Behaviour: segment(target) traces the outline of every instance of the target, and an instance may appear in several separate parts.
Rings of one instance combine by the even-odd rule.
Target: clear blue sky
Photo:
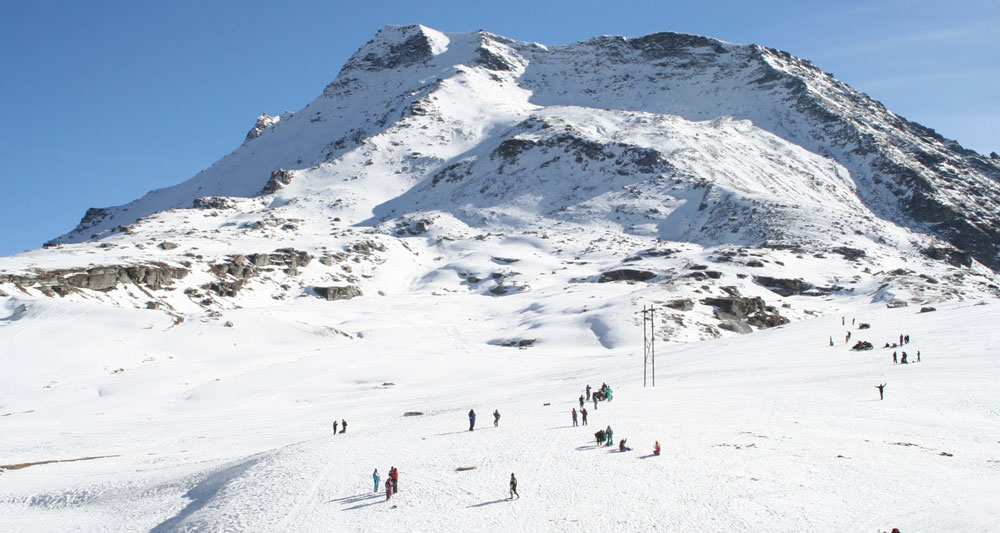
[[[296,111],[320,94],[349,56],[385,24],[420,23],[446,32],[487,31],[522,40],[562,45],[602,34],[637,36],[660,31],[697,33],[733,42],[750,42],[779,48],[808,59],[902,115],[984,154],[1000,149],[1000,2],[996,0],[746,1],[554,1],[452,2],[414,1],[360,2],[273,0],[212,1],[0,0],[0,100],[3,104],[0,149],[0,256],[32,248],[75,227],[86,209],[127,203],[150,190],[182,182],[237,147],[260,112]]]

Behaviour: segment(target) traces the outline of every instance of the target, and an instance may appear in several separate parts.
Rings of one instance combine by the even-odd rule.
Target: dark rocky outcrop
[[[160,248],[166,251],[172,250],[177,248],[180,246],[175,243],[167,241],[163,241],[157,246]]]
[[[272,253],[238,254],[227,256],[225,261],[210,265],[210,270],[218,279],[201,287],[220,296],[231,297],[236,296],[244,285],[246,281],[256,276],[263,270],[271,270],[279,268],[288,275],[297,275],[299,266],[307,266],[312,259],[311,255],[304,251],[299,251],[289,248],[279,249]]]
[[[946,262],[957,267],[971,267],[973,258],[969,252],[949,247],[930,247],[921,251],[924,255],[932,259]]]
[[[692,300],[688,299],[677,299],[663,303],[664,307],[682,311],[689,311],[693,309],[693,304]]]
[[[273,194],[285,186],[291,183],[294,176],[293,170],[278,169],[273,171],[272,171],[269,179],[259,194],[264,195]]]
[[[762,298],[758,297],[711,297],[701,300],[702,304],[712,306],[716,317],[721,321],[726,322],[736,321],[760,328],[768,328],[786,324],[790,321],[781,315],[775,307],[766,305]]]
[[[196,209],[216,209],[220,210],[231,209],[235,209],[237,206],[236,202],[231,198],[222,196],[197,197],[192,203],[192,207]]]
[[[507,347],[513,347],[524,348],[532,346],[536,341],[538,339],[508,339],[502,340],[491,341],[490,344]]]
[[[927,307],[923,307],[922,306],[918,313],[923,313],[932,312],[936,311],[936,308],[928,306]]]
[[[260,136],[265,131],[280,121],[281,117],[279,116],[273,116],[267,113],[263,113],[257,117],[254,127],[249,130],[244,141],[244,144]]]
[[[80,289],[92,290],[105,292],[114,289],[119,283],[132,284],[153,290],[158,290],[173,284],[174,280],[182,279],[189,273],[188,269],[157,262],[145,264],[101,266],[82,269],[37,270],[25,275],[0,274],[0,284],[10,283],[26,288],[35,288],[49,296],[64,296]]]
[[[598,283],[603,283],[617,281],[648,281],[656,277],[656,273],[649,271],[630,269],[618,269],[602,273],[598,280]]]
[[[345,300],[357,297],[362,296],[362,291],[358,288],[354,286],[331,286],[327,287],[313,287],[313,291],[320,297],[325,299],[328,301]]]
[[[866,257],[866,252],[863,250],[848,247],[844,246],[832,248],[831,252],[836,253],[842,255],[846,259],[856,261],[862,258]]]
[[[799,295],[811,289],[814,285],[801,279],[794,279],[776,278],[765,276],[754,276],[755,281],[769,290],[783,296]]]

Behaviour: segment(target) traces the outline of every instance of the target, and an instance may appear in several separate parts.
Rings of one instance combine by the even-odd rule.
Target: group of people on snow
[[[347,423],[345,419],[341,419],[341,428],[339,432],[342,433],[346,433]],[[333,434],[337,434],[338,432],[338,424],[337,420],[333,420]]]

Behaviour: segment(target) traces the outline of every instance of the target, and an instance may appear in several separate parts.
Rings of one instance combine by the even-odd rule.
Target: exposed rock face
[[[417,64],[430,59],[433,55],[430,41],[427,36],[419,26],[409,26],[405,27],[388,27],[379,31],[374,38],[361,48],[345,65],[339,77],[352,70],[375,71],[400,68]]]
[[[971,267],[973,259],[971,253],[953,248],[941,247],[931,247],[923,250],[924,255],[933,259],[938,260],[945,261],[954,266],[959,267]]]
[[[597,282],[602,283],[616,281],[647,281],[657,277],[656,273],[648,271],[629,269],[620,269],[603,272]]]
[[[196,209],[216,209],[220,210],[229,209],[235,209],[237,205],[235,201],[227,197],[198,197],[192,203],[192,207]]]
[[[669,308],[681,311],[689,311],[693,309],[693,304],[692,300],[684,298],[686,299],[679,299],[666,302],[662,305]]]
[[[776,278],[765,276],[755,276],[754,279],[757,283],[782,296],[798,295],[812,288],[814,285],[801,279],[790,279]]]
[[[259,195],[264,195],[273,194],[285,186],[291,183],[294,176],[293,170],[277,169],[272,172],[268,181],[262,189]]]
[[[264,131],[280,121],[281,117],[279,116],[273,116],[267,113],[263,113],[258,117],[254,126],[247,134],[243,144],[259,137]]]
[[[361,296],[363,295],[360,289],[354,286],[330,286],[328,287],[314,287],[313,289],[316,294],[322,298],[324,298],[328,301],[345,300]]]
[[[245,255],[238,254],[227,256],[226,261],[211,265],[210,270],[219,279],[201,287],[220,296],[231,297],[236,296],[242,288],[246,281],[256,276],[263,270],[269,270],[280,267],[288,275],[297,275],[299,266],[307,266],[312,259],[311,255],[304,251],[299,251],[292,249],[280,249],[272,253],[260,253]]]
[[[163,241],[157,246],[160,248],[166,251],[172,250],[178,248],[178,244],[167,241]]]
[[[787,324],[788,320],[780,315],[777,309],[771,306],[767,306],[761,297],[711,297],[701,300],[702,304],[709,305],[715,308],[715,316],[723,321],[729,321],[736,320],[760,328],[767,328]]]
[[[855,261],[861,258],[866,257],[866,253],[862,250],[848,247],[842,247],[833,248],[831,251],[835,253],[839,254],[849,260]]]
[[[58,295],[63,296],[80,289],[107,291],[114,289],[119,283],[129,283],[155,290],[172,285],[174,280],[183,278],[190,272],[185,268],[172,266],[164,263],[151,263],[147,264],[123,266],[119,265],[94,267],[86,269],[62,269],[35,272],[30,275],[16,275],[0,274],[0,284],[10,283],[27,288],[35,288],[49,296]]]

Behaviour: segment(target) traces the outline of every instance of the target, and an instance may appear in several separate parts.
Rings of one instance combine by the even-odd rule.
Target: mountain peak
[[[447,50],[450,40],[444,33],[418,24],[403,26],[389,25],[379,30],[373,38],[356,52],[345,65],[341,72],[356,70],[373,71],[406,67],[423,62]]]

